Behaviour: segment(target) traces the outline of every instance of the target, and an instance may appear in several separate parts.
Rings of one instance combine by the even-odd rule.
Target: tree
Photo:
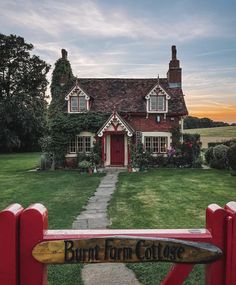
[[[45,94],[48,82],[46,76],[50,68],[48,64],[37,56],[30,54],[34,46],[25,42],[24,38],[14,35],[9,36],[0,34],[0,130],[0,151],[7,151],[19,149],[26,150],[30,150],[37,146],[39,138],[43,135],[46,125],[46,113],[47,103]]]
[[[223,122],[214,121],[208,118],[200,118],[189,116],[184,119],[184,129],[188,129],[203,128],[209,128],[214,127],[227,126],[230,124]]]

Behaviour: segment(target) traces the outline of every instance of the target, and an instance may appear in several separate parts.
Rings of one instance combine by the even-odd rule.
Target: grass
[[[219,137],[228,138],[226,137],[232,138],[236,138],[236,126],[226,126],[224,127],[204,128],[194,129],[188,129],[184,130],[184,133],[197,133],[201,135],[201,137]]]
[[[92,176],[85,175],[81,175],[76,171],[43,171],[32,172],[26,171],[37,167],[39,160],[39,154],[35,153],[28,154],[14,154],[0,155],[0,210],[12,203],[20,203],[24,208],[35,202],[40,203],[46,206],[49,212],[49,229],[62,229],[71,228],[74,219],[79,214],[89,198],[94,192],[100,181],[101,176],[97,174]],[[49,266],[49,285],[75,285],[82,284],[80,271],[82,266],[72,265],[65,265],[61,266]]]
[[[122,173],[119,177],[118,188],[113,197],[109,207],[109,214],[112,221],[112,228],[193,228],[204,227],[205,223],[205,210],[208,205],[212,203],[217,203],[222,206],[229,201],[236,199],[236,177],[231,176],[227,171],[192,169],[160,169],[158,170],[151,170],[146,173]],[[135,271],[136,275],[144,285],[150,285],[159,284],[165,275],[169,268],[168,264],[153,263],[151,264],[133,264],[128,266]],[[193,285],[204,285],[203,266],[195,266],[196,268],[188,279],[184,284]]]

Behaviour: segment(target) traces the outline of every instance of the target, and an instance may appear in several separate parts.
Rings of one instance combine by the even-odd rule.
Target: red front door
[[[120,135],[114,134],[116,135],[111,135],[111,165],[124,165],[124,135]]]

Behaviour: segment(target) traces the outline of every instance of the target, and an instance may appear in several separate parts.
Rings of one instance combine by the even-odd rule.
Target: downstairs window
[[[86,153],[91,152],[91,136],[76,136],[75,139],[70,140],[68,148],[68,152],[71,153],[80,153],[84,152]]]
[[[144,137],[144,142],[145,150],[149,151],[151,153],[166,153],[167,151],[168,137],[163,137],[147,136],[149,137]]]

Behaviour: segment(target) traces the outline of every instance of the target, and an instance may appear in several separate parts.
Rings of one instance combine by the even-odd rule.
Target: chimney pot
[[[66,50],[64,49],[61,50],[62,58],[62,59],[67,60],[67,56],[68,54]]]
[[[176,54],[177,54],[176,46],[174,44],[172,47],[172,60],[176,60],[177,58]]]

